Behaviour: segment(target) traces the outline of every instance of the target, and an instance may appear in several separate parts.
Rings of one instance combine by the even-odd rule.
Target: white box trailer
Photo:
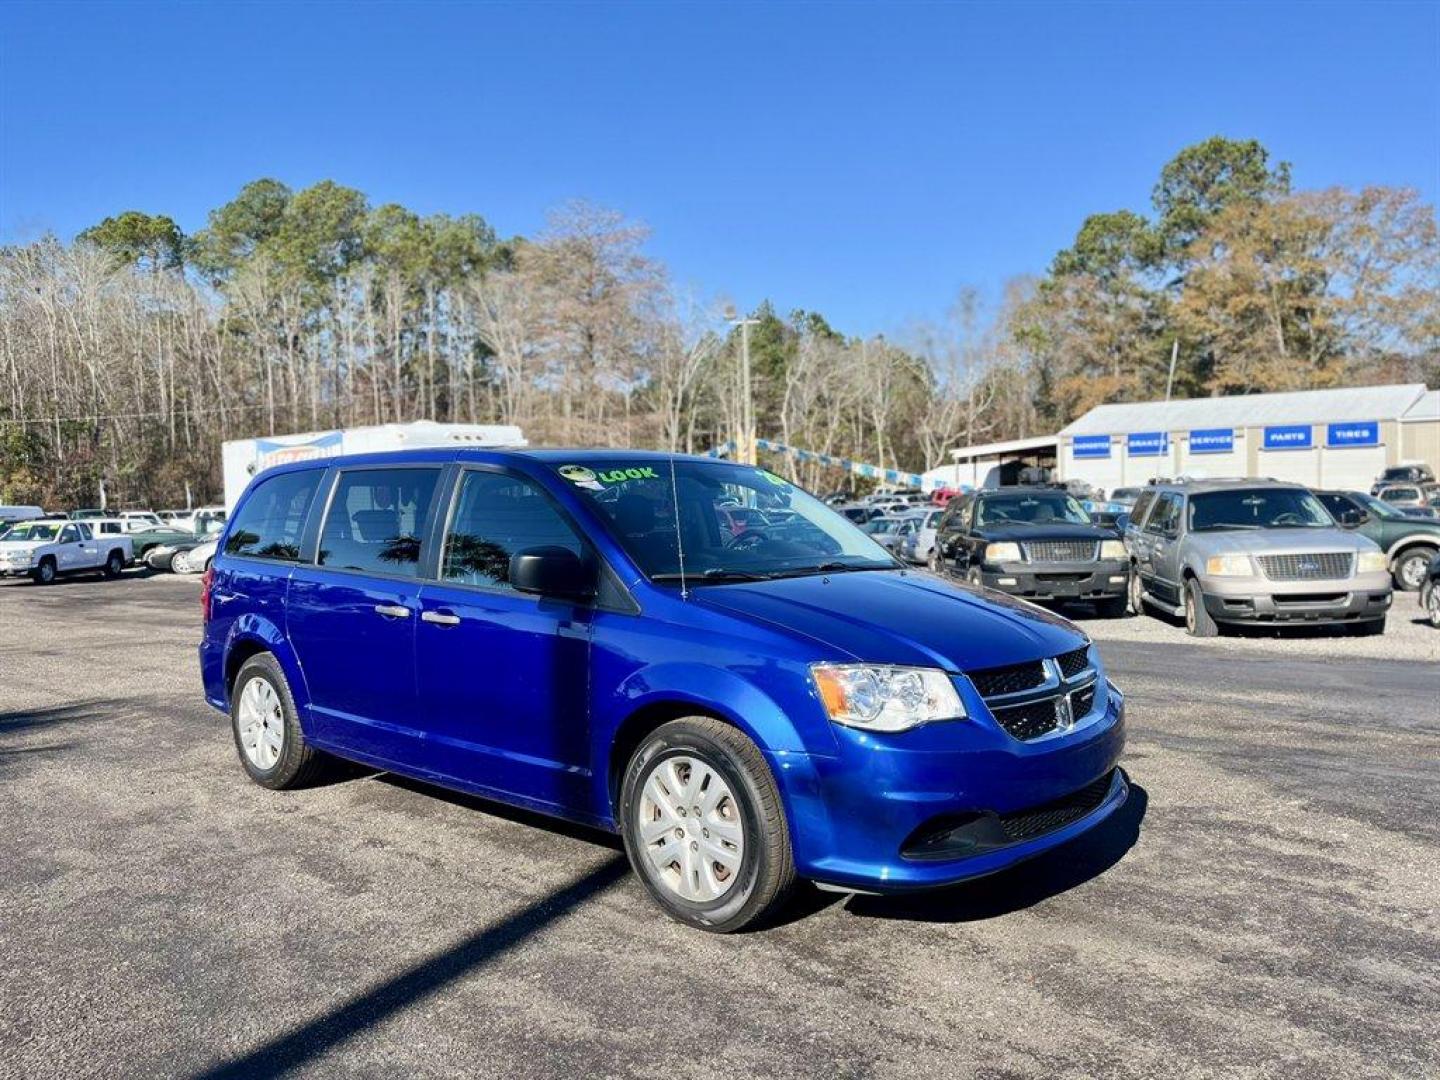
[[[421,420],[406,424],[391,424],[227,441],[222,445],[222,462],[226,511],[232,512],[241,494],[254,476],[268,468],[285,463],[350,454],[425,447],[524,447],[527,443],[519,426],[443,423]]]

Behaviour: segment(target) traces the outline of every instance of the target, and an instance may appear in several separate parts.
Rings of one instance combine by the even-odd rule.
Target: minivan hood
[[[1087,639],[1078,629],[1058,615],[998,593],[985,594],[921,571],[861,571],[694,588],[691,602],[791,631],[845,652],[859,660],[969,671],[1035,660],[1079,648]]]

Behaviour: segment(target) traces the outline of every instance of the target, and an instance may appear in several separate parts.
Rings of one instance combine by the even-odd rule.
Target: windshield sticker
[[[605,490],[606,486],[631,480],[652,479],[660,479],[653,467],[636,467],[618,468],[596,472],[583,466],[575,465],[565,465],[556,469],[561,476],[576,486],[597,491]]]
[[[759,469],[759,475],[775,486],[788,489],[791,485],[788,481],[776,474],[767,470]]]

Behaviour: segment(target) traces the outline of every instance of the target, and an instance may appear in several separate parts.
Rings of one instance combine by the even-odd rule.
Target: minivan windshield
[[[848,520],[782,477],[759,468],[731,463],[677,459],[673,462],[619,460],[614,464],[562,465],[556,470],[605,516],[620,544],[653,581],[679,581],[682,570],[688,583],[718,583],[822,573],[894,569],[902,565]]]
[[[1195,531],[1237,529],[1334,527],[1334,521],[1316,497],[1308,491],[1282,488],[1271,489],[1251,488],[1196,494],[1190,498],[1190,528]]]
[[[1073,497],[1061,491],[990,493],[978,499],[975,522],[977,526],[992,526],[1004,524],[1046,524],[1067,523],[1091,525],[1091,518]]]

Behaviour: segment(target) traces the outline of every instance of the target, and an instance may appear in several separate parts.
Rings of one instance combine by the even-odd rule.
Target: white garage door
[[[1319,449],[1266,451],[1262,449],[1259,453],[1257,470],[1259,476],[1300,483],[1311,486],[1319,486]]]
[[[1320,450],[1320,484],[1327,488],[1355,489],[1368,491],[1385,466],[1385,447],[1328,448]]]

